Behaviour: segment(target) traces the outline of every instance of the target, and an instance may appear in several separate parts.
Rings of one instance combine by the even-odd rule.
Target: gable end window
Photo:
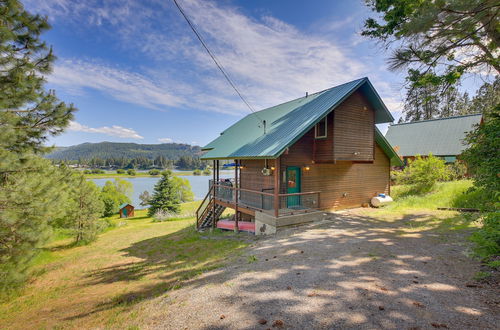
[[[315,125],[315,137],[316,139],[325,138],[327,137],[327,117],[325,116],[322,120]]]

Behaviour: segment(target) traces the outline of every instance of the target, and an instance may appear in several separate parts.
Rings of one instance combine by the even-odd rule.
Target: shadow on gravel
[[[383,221],[369,216],[337,216],[329,223],[290,230],[290,233],[264,240],[249,252],[255,257],[256,262],[242,266],[236,274],[230,271],[225,279],[215,273],[214,278],[205,277],[198,283],[193,283],[193,287],[224,281],[237,284],[238,289],[220,299],[223,306],[238,306],[238,320],[231,322],[229,314],[222,320],[216,315],[211,316],[206,329],[257,328],[281,327],[301,329],[310,328],[376,328],[399,329],[458,328],[494,328],[498,320],[497,307],[484,301],[479,302],[471,294],[479,288],[467,287],[475,268],[469,266],[474,262],[463,254],[466,248],[464,238],[471,221],[458,216],[443,220],[423,214],[406,216],[394,222]],[[266,325],[259,324],[258,319],[267,321]]]
[[[125,283],[139,281],[154,273],[159,273],[160,281],[120,295],[96,307],[90,314],[120,305],[126,307],[158,296],[181,285],[188,290],[229,283],[238,288],[210,303],[213,308],[199,310],[198,317],[203,320],[206,329],[261,328],[280,327],[301,329],[310,328],[385,328],[404,329],[453,328],[494,328],[495,306],[483,302],[479,303],[473,294],[478,288],[466,286],[475,268],[470,266],[472,261],[464,255],[464,236],[470,223],[459,216],[442,220],[424,214],[405,216],[394,222],[383,221],[371,216],[351,215],[332,215],[332,219],[323,223],[289,229],[275,236],[260,238],[257,243],[246,251],[248,256],[227,262],[227,266],[220,271],[210,272],[199,278],[195,276],[220,266],[220,261],[213,258],[222,252],[221,245],[229,240],[238,243],[234,236],[205,240],[206,244],[192,244],[201,237],[190,228],[179,232],[138,242],[123,251],[126,255],[136,257],[142,261],[103,268],[88,275],[88,285],[121,281]],[[218,306],[229,306],[237,309],[238,320],[232,320],[230,315],[221,319],[215,311]],[[266,325],[260,325],[259,320],[266,320]],[[88,313],[73,318],[85,317]]]

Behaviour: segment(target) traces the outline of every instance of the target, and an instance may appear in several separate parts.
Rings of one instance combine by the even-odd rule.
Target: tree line
[[[471,97],[467,91],[461,92],[458,86],[441,86],[428,83],[423,84],[413,81],[412,77],[407,78],[408,86],[403,111],[403,116],[400,117],[399,123],[433,119],[472,114],[482,114],[488,117],[494,110],[494,106],[500,102],[500,78],[497,77],[493,82],[485,82],[477,91],[475,96]]]
[[[113,169],[138,169],[142,170],[155,169],[173,169],[174,167],[183,170],[194,170],[198,169],[202,170],[206,168],[209,162],[200,159],[199,156],[182,156],[175,160],[166,158],[167,157],[161,155],[152,159],[145,157],[128,158],[124,157],[110,158],[106,158],[94,157],[89,159],[81,158],[77,160],[58,160],[54,159],[51,161],[55,164],[66,164],[77,165],[83,167]]]
[[[99,143],[85,143],[68,147],[61,147],[55,148],[51,153],[47,154],[47,158],[71,160],[99,158],[104,159],[115,158],[115,159],[123,157],[129,159],[141,157],[145,157],[149,159],[154,159],[160,155],[168,159],[176,160],[182,156],[201,156],[201,148],[198,146],[193,146],[186,144],[175,143],[161,144],[145,144],[129,143],[107,142],[101,142]]]

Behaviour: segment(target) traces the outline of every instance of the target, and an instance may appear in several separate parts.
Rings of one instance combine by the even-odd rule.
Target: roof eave
[[[395,119],[392,115],[388,108],[385,105],[385,104],[380,96],[374,87],[371,83],[369,79],[365,77],[364,79],[365,81],[364,82],[368,83],[368,85],[371,91],[375,97],[381,108],[385,113],[388,117],[388,120],[383,122],[378,122],[377,124],[385,123],[389,122],[393,122]]]

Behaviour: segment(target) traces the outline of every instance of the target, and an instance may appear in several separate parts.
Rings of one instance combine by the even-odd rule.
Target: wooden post
[[[279,209],[280,205],[279,196],[280,190],[279,192],[280,184],[280,176],[281,172],[280,165],[280,159],[279,157],[275,159],[274,182],[274,214],[276,218],[279,216]]]
[[[239,168],[238,164],[239,164],[238,160],[235,160],[235,191],[235,226],[234,230],[237,234],[239,231],[238,223],[239,221],[238,202],[239,188],[238,169]]]
[[[216,164],[216,160],[214,160],[213,163],[213,177],[212,186],[210,187],[212,190],[212,214],[213,218],[212,225],[212,230],[215,229],[216,215],[216,205],[215,201],[216,195],[216,189],[215,185],[217,184],[216,177],[216,168],[215,170]]]
[[[216,161],[216,166],[217,170],[216,177],[217,182],[219,182],[220,178],[220,172],[219,168],[220,164],[219,165],[219,160]]]

